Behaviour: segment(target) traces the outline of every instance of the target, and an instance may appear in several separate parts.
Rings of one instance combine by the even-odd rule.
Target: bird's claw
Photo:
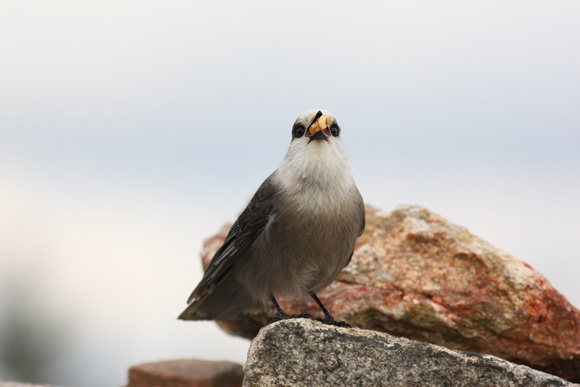
[[[306,313],[301,313],[297,315],[295,314],[290,314],[292,315],[287,314],[281,315],[277,317],[271,317],[268,319],[266,324],[269,325],[269,324],[283,320],[291,319],[300,318],[312,319],[312,316]]]
[[[276,317],[272,316],[274,317],[269,317],[266,323],[266,325],[270,325],[271,324],[282,320],[282,318],[278,317]]]
[[[349,324],[344,321],[336,321],[335,319],[331,318],[327,318],[323,319],[318,319],[316,320],[326,325],[334,326],[344,328],[352,328]]]

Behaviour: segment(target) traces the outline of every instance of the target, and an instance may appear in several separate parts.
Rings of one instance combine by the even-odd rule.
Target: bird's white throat
[[[288,151],[281,163],[275,177],[276,183],[281,185],[290,197],[301,203],[309,203],[314,206],[318,206],[323,203],[327,206],[330,192],[339,202],[341,197],[345,197],[356,188],[353,173],[348,156],[339,138],[329,138],[328,141],[322,140],[309,141],[308,139],[299,139],[292,142]]]

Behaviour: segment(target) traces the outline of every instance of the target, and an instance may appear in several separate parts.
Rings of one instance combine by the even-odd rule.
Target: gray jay
[[[215,254],[202,279],[188,299],[188,306],[178,318],[184,320],[237,320],[257,306],[272,302],[278,313],[278,319],[311,316],[303,315],[287,315],[277,303],[276,297],[309,294],[322,310],[325,317],[319,320],[330,325],[349,326],[343,322],[337,322],[315,295],[330,284],[350,261],[357,237],[363,232],[365,224],[364,203],[355,183],[349,159],[340,139],[341,130],[334,116],[329,111],[316,109],[307,111],[298,117],[293,126],[290,146],[278,169],[264,181],[231,228],[223,244]]]

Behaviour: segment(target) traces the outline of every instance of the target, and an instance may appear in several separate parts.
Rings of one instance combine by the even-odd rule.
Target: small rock
[[[439,346],[367,330],[330,327],[309,319],[292,319],[278,322],[264,328],[252,342],[244,369],[246,376],[244,386],[393,386],[577,386],[563,379],[521,365],[517,365],[493,356],[455,351]]]
[[[180,360],[171,360],[140,364],[129,368],[129,382],[127,387],[187,387],[210,386],[240,386],[242,382],[243,376],[242,366],[233,362],[223,361],[214,361],[191,359],[184,359]]]
[[[427,209],[417,206],[400,206],[390,213],[366,206],[366,230],[358,240],[351,263],[338,275],[338,279],[318,296],[337,319],[346,321],[351,325],[429,342],[460,350],[491,354],[555,374],[580,383],[580,312],[552,287],[545,277],[523,262],[469,232],[466,228],[454,224]],[[247,319],[235,321],[222,321],[217,323],[227,332],[252,339],[275,311],[268,306],[263,310],[248,313]],[[287,313],[306,313],[322,318],[319,308],[308,296],[302,299],[278,299],[280,304]],[[220,247],[228,230],[226,226],[219,234],[207,240],[202,251],[202,262],[207,266],[216,250]]]

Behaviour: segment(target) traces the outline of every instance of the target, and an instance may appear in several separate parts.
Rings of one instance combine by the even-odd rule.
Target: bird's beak
[[[319,112],[316,117],[314,121],[309,128],[305,136],[311,140],[311,141],[317,139],[327,139],[331,135],[330,131],[328,127],[329,121],[328,117]]]

